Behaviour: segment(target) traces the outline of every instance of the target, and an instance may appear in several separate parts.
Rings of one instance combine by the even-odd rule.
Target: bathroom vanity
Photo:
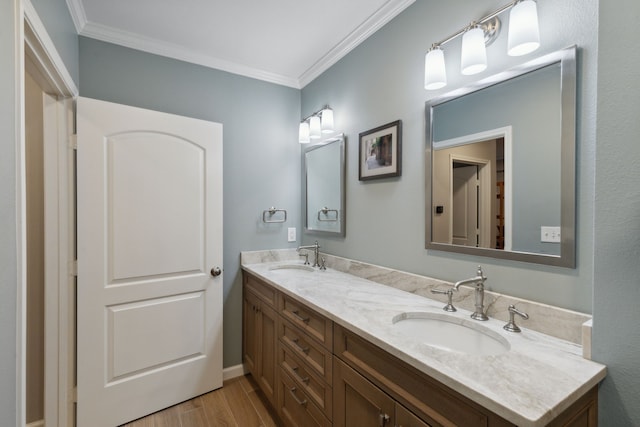
[[[243,261],[243,361],[285,424],[293,426],[352,426],[357,425],[388,426],[593,426],[597,424],[597,386],[607,373],[604,366],[582,358],[580,346],[527,329],[519,334],[502,331],[503,322],[493,319],[480,323],[507,343],[508,349],[493,355],[482,355],[453,351],[424,344],[419,338],[397,332],[394,322],[402,312],[442,314],[441,303],[330,268],[324,271],[303,266],[297,261],[261,262]],[[461,308],[455,315],[467,323],[470,312]]]

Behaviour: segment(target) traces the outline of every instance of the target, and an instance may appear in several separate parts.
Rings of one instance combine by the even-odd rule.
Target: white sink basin
[[[281,265],[276,265],[269,268],[269,270],[295,270],[313,272],[314,268],[307,265],[299,264],[283,264]]]
[[[468,320],[444,314],[420,312],[400,313],[393,318],[394,330],[401,334],[419,341],[428,345],[447,350],[482,356],[497,355],[510,350],[510,344],[505,338],[474,320]]]

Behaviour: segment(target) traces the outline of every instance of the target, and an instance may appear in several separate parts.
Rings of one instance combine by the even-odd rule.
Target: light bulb
[[[310,134],[309,125],[306,121],[299,124],[299,143],[303,144],[311,142],[310,141]]]
[[[321,111],[321,129],[322,133],[332,133],[334,129],[333,110],[327,108]]]
[[[485,70],[487,66],[486,49],[483,29],[478,26],[475,26],[464,33],[462,40],[461,73],[465,75],[471,75],[479,73]]]
[[[318,116],[314,116],[310,118],[310,138],[313,139],[319,139],[321,136],[321,126],[320,119]]]
[[[508,46],[508,55],[513,56],[521,56],[535,51],[540,45],[537,5],[534,0],[525,0],[519,2],[511,9],[509,17]]]
[[[447,84],[445,63],[442,49],[438,46],[433,46],[425,56],[425,90],[434,90],[442,88]]]

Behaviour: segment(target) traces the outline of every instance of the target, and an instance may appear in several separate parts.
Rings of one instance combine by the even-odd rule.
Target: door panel
[[[219,124],[84,98],[78,99],[78,387],[78,426],[99,426],[119,425],[222,386],[222,276],[210,277],[209,270],[222,264],[222,128]]]
[[[477,165],[458,167],[453,167],[452,220],[452,243],[458,245],[473,246],[477,246],[478,230],[477,222],[478,214],[478,202],[477,198],[478,192]]]
[[[205,355],[205,333],[204,326],[205,294],[201,292],[107,307],[107,330],[108,348],[114,349],[108,360],[108,373],[107,382],[119,380],[135,374],[140,374],[169,364],[182,362],[191,358],[197,358]],[[163,340],[154,339],[163,335]]]
[[[205,229],[203,206],[199,206],[205,192],[205,152],[203,148],[175,136],[145,132],[129,132],[110,137],[106,139],[107,154],[108,216],[109,230],[109,251],[111,284],[129,279],[169,273],[188,273],[206,270],[204,241]],[[130,242],[136,242],[135,257],[131,255]],[[163,243],[171,241],[171,246]]]

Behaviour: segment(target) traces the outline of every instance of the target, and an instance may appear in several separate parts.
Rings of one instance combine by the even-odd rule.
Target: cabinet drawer
[[[332,419],[332,387],[325,382],[322,378],[306,366],[304,362],[290,351],[282,342],[279,346],[278,363],[281,368],[292,378],[298,387],[304,391],[311,400],[314,403],[322,410],[327,418]]]
[[[245,272],[244,275],[245,286],[247,290],[251,291],[263,301],[276,310],[277,304],[277,293],[276,289],[269,285],[263,282],[251,275]]]
[[[281,294],[279,300],[279,308],[281,315],[303,330],[309,335],[318,340],[327,349],[332,351],[332,321],[330,320],[287,295]]]
[[[324,415],[322,411],[314,404],[306,393],[298,387],[285,370],[281,370],[279,386],[279,399],[280,405],[278,409],[279,414],[287,426],[296,427],[330,427],[331,423]]]
[[[335,354],[360,373],[386,392],[393,396],[396,400],[433,426],[449,426],[453,425],[464,426],[487,426],[489,422],[488,416],[475,404],[454,391],[445,387],[429,377],[360,337],[336,325],[334,332],[335,338]]]
[[[294,325],[283,318],[279,325],[279,338],[283,345],[289,349],[305,363],[312,371],[316,373],[328,383],[331,384],[332,380],[332,355],[330,351],[326,349]]]

